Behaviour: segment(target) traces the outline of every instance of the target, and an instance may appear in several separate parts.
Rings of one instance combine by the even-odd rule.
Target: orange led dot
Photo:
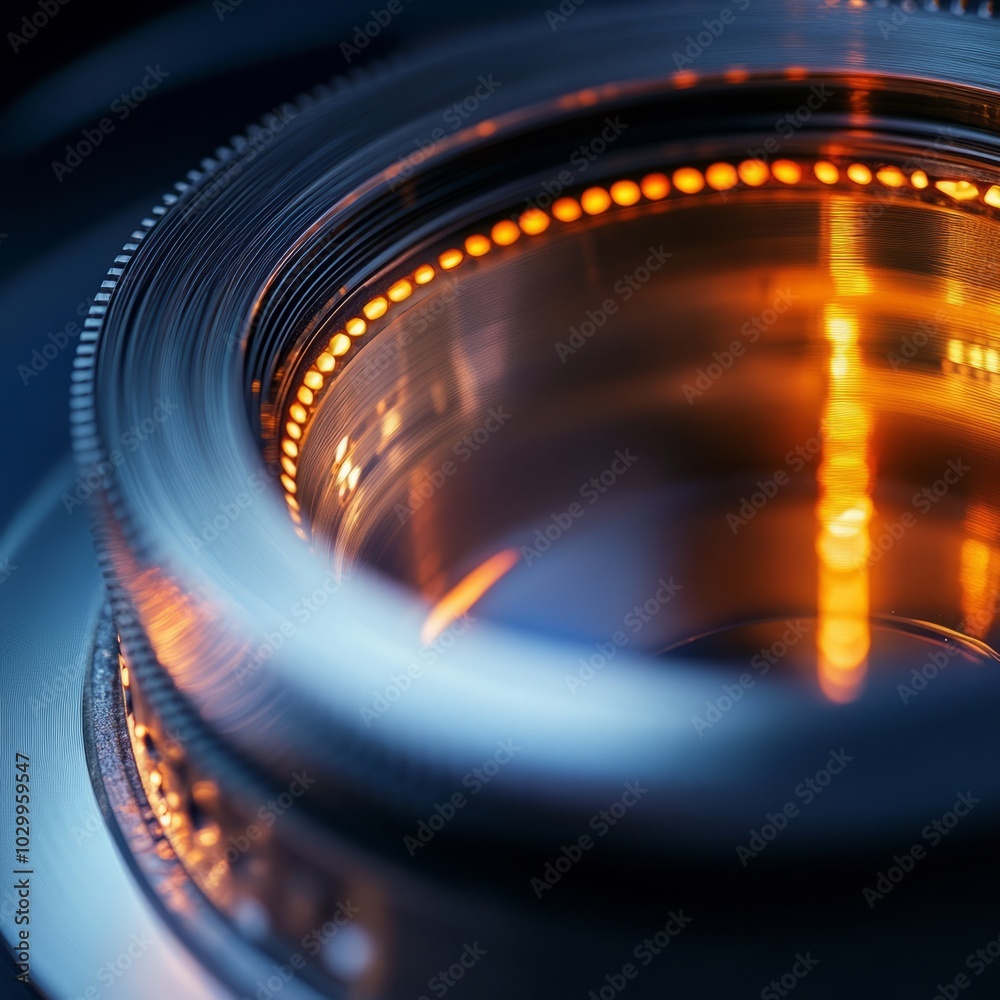
[[[872,179],[872,171],[866,165],[859,163],[853,163],[847,169],[847,175],[852,182],[862,185],[866,185],[870,183]]]
[[[299,440],[302,435],[302,429],[300,425],[293,421],[287,421],[285,429],[289,437],[295,440]]]
[[[973,184],[966,180],[953,181],[949,180],[940,180],[935,183],[935,187],[943,193],[948,195],[957,201],[966,201],[976,199],[979,194],[978,188]]]
[[[719,162],[711,165],[707,170],[705,176],[708,184],[713,190],[723,191],[731,189],[738,183],[738,175],[736,170],[731,164]]]
[[[293,440],[285,439],[282,444],[282,451],[288,456],[292,458],[297,457],[299,449],[297,445]]]
[[[406,299],[412,294],[413,288],[410,282],[406,279],[402,279],[390,287],[387,293],[388,298],[393,302],[400,302]]]
[[[570,222],[575,221],[581,217],[582,213],[582,208],[575,199],[566,197],[558,199],[552,206],[552,213],[554,217],[563,222]]]
[[[749,78],[749,73],[745,68],[739,67],[733,67],[725,71],[724,78],[728,83],[735,84],[745,83]]]
[[[665,174],[659,173],[653,173],[644,177],[640,183],[640,187],[643,195],[650,200],[661,200],[667,196],[670,190],[670,184],[668,179]]]
[[[140,740],[144,739],[148,731],[147,727],[141,723],[136,723],[134,727],[134,734],[136,738]]]
[[[549,226],[551,221],[548,215],[539,209],[529,209],[520,216],[518,224],[523,232],[529,235],[536,235],[545,231]]]
[[[429,283],[433,278],[435,273],[433,267],[425,264],[419,267],[414,273],[413,279],[417,285],[423,285]]]
[[[298,501],[292,496],[286,495],[285,499],[287,504],[291,510],[298,512],[300,509],[300,505]]]
[[[896,188],[906,185],[906,179],[901,170],[895,167],[883,167],[876,172],[876,176],[880,183],[887,187]]]
[[[355,466],[348,475],[347,482],[349,489],[353,490],[357,485],[362,471],[360,466]]]
[[[605,189],[598,187],[593,187],[584,191],[581,197],[581,204],[584,211],[590,215],[596,215],[605,212],[612,203],[611,195]]]
[[[442,269],[447,270],[453,269],[459,265],[464,257],[463,251],[456,249],[451,249],[442,253],[439,257],[439,263]]]
[[[512,244],[518,240],[521,234],[520,230],[516,224],[510,220],[504,220],[495,224],[491,230],[491,239],[499,246],[507,246]]]
[[[757,159],[751,159],[740,162],[738,169],[738,174],[742,182],[751,187],[759,186],[765,183],[770,177],[770,171],[767,165],[764,161]]]
[[[793,161],[787,160],[779,160],[774,162],[771,168],[772,174],[780,183],[791,184],[798,183],[801,179],[801,169],[799,165]]]
[[[814,173],[817,179],[825,184],[835,184],[839,179],[839,170],[834,164],[827,161],[819,161],[814,166]]]
[[[281,458],[281,465],[286,473],[293,477],[296,475],[297,467],[294,461],[288,455],[283,455]]]
[[[788,79],[798,80],[805,79],[808,75],[808,70],[803,67],[789,67],[785,69],[785,74]]]
[[[334,354],[329,350],[320,354],[315,363],[317,369],[326,375],[335,369],[336,363]],[[337,334],[331,341],[331,345],[335,339],[341,337],[346,341],[349,346],[351,340],[344,334]]]
[[[315,391],[323,387],[323,377],[321,373],[315,370],[308,370],[303,378],[303,383],[309,388]]]
[[[993,185],[985,192],[984,197],[985,203],[991,206],[1000,208],[1000,185]]]
[[[298,400],[305,406],[311,406],[314,401],[314,393],[307,387],[303,386],[298,390],[297,395]]]
[[[343,333],[339,333],[330,339],[328,346],[328,352],[334,358],[341,357],[351,348],[352,342],[350,338]]]
[[[630,180],[623,180],[615,182],[611,185],[610,192],[611,197],[615,203],[621,206],[630,206],[636,204],[641,198],[641,191],[639,185]]]
[[[467,252],[474,257],[479,257],[488,253],[492,248],[492,244],[488,237],[479,234],[475,234],[468,237],[465,241],[464,245]]]
[[[704,186],[704,179],[702,175],[698,170],[688,167],[684,167],[675,171],[673,175],[673,183],[676,188],[686,194],[692,194],[700,192]]]
[[[681,70],[673,74],[673,81],[676,87],[683,89],[690,88],[696,84],[698,78],[696,72],[689,70]]]
[[[295,533],[300,539],[304,541],[308,541],[308,537],[304,530],[300,527],[295,527]]]
[[[129,674],[127,666],[122,665],[121,670],[121,678],[123,687],[128,688],[130,684]]]
[[[388,302],[384,297],[379,296],[369,302],[363,307],[363,311],[368,320],[373,320],[377,319],[385,314],[388,308]]]
[[[352,468],[352,462],[347,458],[340,467],[336,475],[335,480],[337,484],[342,483],[350,473]]]
[[[295,481],[287,473],[283,473],[280,479],[283,486],[287,492],[293,494],[296,492],[297,488]]]
[[[308,415],[307,412],[302,405],[298,403],[295,403],[290,406],[289,413],[292,419],[298,423],[305,423]]]
[[[345,328],[348,334],[353,337],[358,337],[365,333],[366,329],[366,324],[363,319],[356,317],[347,321]]]
[[[911,176],[910,181],[913,187],[917,189],[924,189],[928,187],[929,181],[926,173],[921,170],[916,170]]]

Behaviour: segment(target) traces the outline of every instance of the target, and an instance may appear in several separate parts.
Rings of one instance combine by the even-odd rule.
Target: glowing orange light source
[[[551,221],[548,215],[539,209],[529,209],[520,216],[519,221],[519,225],[522,231],[529,235],[537,235],[545,231],[549,226]]]
[[[584,191],[581,197],[581,204],[584,211],[590,215],[597,215],[606,211],[612,203],[611,195],[605,189],[598,187],[591,187]]]

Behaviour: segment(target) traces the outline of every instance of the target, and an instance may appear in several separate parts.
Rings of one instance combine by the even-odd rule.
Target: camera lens
[[[206,924],[225,946],[206,958],[228,984],[249,994],[267,961],[302,960],[294,981],[333,995],[407,996],[480,943],[505,955],[480,995],[552,996],[605,988],[658,919],[667,941],[686,927],[674,908],[688,900],[708,935],[644,980],[643,991],[703,985],[709,943],[738,929],[768,951],[718,980],[724,993],[757,980],[768,963],[822,923],[841,955],[856,955],[862,935],[851,915],[870,867],[955,799],[955,775],[987,799],[997,787],[989,746],[998,584],[996,271],[1000,195],[995,98],[976,59],[995,39],[994,25],[967,22],[937,39],[937,14],[913,15],[913,31],[937,52],[932,73],[906,49],[878,45],[876,8],[774,4],[715,23],[700,6],[577,14],[564,30],[519,26],[415,57],[280,109],[179,187],[135,235],[110,277],[101,322],[82,339],[73,399],[78,462],[98,479],[95,524],[112,603],[94,667],[92,705],[128,733],[130,755],[98,733],[90,751],[106,781],[123,786],[134,765],[163,840],[178,857],[187,905],[165,904],[191,941]]]

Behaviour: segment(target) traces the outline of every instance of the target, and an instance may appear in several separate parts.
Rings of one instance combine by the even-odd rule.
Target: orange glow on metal
[[[790,160],[783,159],[775,161],[772,165],[771,170],[773,176],[782,183],[790,185],[799,183],[801,179],[802,173],[801,168],[798,163]]]
[[[689,167],[683,167],[674,171],[673,176],[673,186],[685,194],[694,194],[699,192],[705,187],[704,177],[700,171]]]
[[[412,284],[407,279],[402,279],[391,286],[387,292],[387,296],[390,301],[396,303],[403,301],[411,295],[413,290]]]
[[[609,190],[612,199],[616,204],[626,207],[636,204],[641,200],[642,194],[641,190],[638,184],[631,180],[621,180],[612,184]]]
[[[670,185],[669,180],[665,174],[661,173],[652,173],[644,176],[640,184],[640,189],[644,197],[652,201],[662,200],[670,193]]]
[[[337,333],[329,340],[328,351],[333,358],[341,357],[349,351],[352,345],[351,339],[345,333]]]
[[[521,232],[518,226],[510,220],[502,220],[493,226],[490,235],[493,242],[500,246],[507,246],[512,244],[520,238]]]
[[[606,211],[612,204],[612,198],[608,191],[599,187],[591,187],[584,191],[581,197],[581,204],[584,211],[590,215],[596,215],[601,214]]]
[[[847,175],[851,181],[857,184],[862,185],[870,184],[873,176],[871,169],[864,164],[860,163],[851,163],[847,170]]]
[[[523,235],[534,236],[547,231],[554,220],[570,224],[587,215],[600,215],[612,208],[662,201],[674,193],[687,197],[707,188],[724,192],[740,185],[753,189],[767,184],[792,185],[802,182],[805,170],[824,186],[838,183],[844,173],[854,184],[867,185],[875,178],[885,187],[925,190],[933,183],[923,169],[914,171],[908,176],[897,166],[823,160],[802,163],[784,158],[769,165],[762,160],[747,159],[737,162],[718,161],[702,169],[685,165],[674,170],[672,180],[663,172],[646,173],[639,181],[621,177],[607,188],[592,186],[575,197],[562,196],[553,203],[550,215],[538,208],[527,209],[515,221],[501,219],[492,225],[487,236],[476,233],[465,238],[463,244],[467,253],[454,247],[441,252],[436,261],[442,271],[450,271],[472,258],[485,255],[494,247],[509,247]],[[344,331],[332,336],[326,349],[302,376],[302,381],[288,409],[281,445],[300,441],[318,394],[338,367],[335,359],[345,357],[368,328],[366,320],[356,315],[345,322]],[[857,253],[860,246],[857,215],[848,203],[833,201],[827,208],[830,270],[838,296],[865,295],[872,291],[870,273]],[[376,296],[361,308],[367,320],[379,320],[396,304],[411,296],[415,287],[432,283],[437,273],[433,265],[425,262],[390,286],[385,296]],[[933,180],[934,189],[959,202],[980,201],[988,207],[1000,209],[1000,183],[984,189],[962,178],[943,177]],[[993,375],[1000,374],[1000,354],[994,349],[952,340],[947,345],[947,360],[954,365],[964,365]],[[831,393],[856,373],[859,356],[839,347],[830,356]],[[827,339],[835,345],[843,329],[843,317],[832,315],[827,327]],[[357,476],[350,469],[345,475],[345,486]],[[285,498],[299,510],[290,489]],[[831,416],[843,412],[831,403]],[[832,459],[832,468],[845,459]]]
[[[489,238],[480,234],[475,234],[470,236],[466,239],[464,244],[466,252],[471,256],[476,257],[481,257],[488,253],[493,248]]]
[[[482,597],[493,586],[516,565],[520,557],[517,549],[506,549],[494,555],[473,570],[434,605],[422,627],[420,637],[423,644],[429,644],[448,626],[471,609]]]
[[[557,200],[552,207],[552,213],[555,218],[563,222],[574,222],[582,216],[583,212],[579,202],[572,198],[565,197]]]
[[[845,309],[830,305],[824,316],[825,335],[830,346],[828,391],[823,420],[823,452],[817,474],[819,493],[817,508],[818,610],[817,646],[819,683],[828,698],[840,702],[852,700],[859,692],[867,670],[867,658],[870,647],[868,558],[869,554],[869,527],[872,515],[871,478],[868,455],[871,418],[861,401],[862,358],[859,347],[856,315]]]
[[[714,163],[707,170],[705,175],[708,186],[717,191],[726,191],[736,186],[739,181],[739,177],[736,168],[728,163]]]
[[[834,164],[827,161],[818,161],[814,166],[814,173],[817,179],[826,184],[835,184],[839,180],[840,174],[838,169]]]
[[[363,312],[368,320],[373,320],[382,317],[386,312],[388,308],[388,302],[384,297],[380,296],[373,299],[363,307]]]
[[[742,182],[751,187],[757,187],[767,182],[770,177],[770,170],[765,162],[755,159],[741,161],[738,167],[738,174]]]
[[[539,209],[529,209],[520,216],[519,221],[519,225],[523,232],[529,235],[537,235],[545,231],[550,226],[550,217],[544,212]]]

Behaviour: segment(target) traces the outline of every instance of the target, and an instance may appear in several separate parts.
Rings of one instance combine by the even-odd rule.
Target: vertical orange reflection
[[[996,513],[984,502],[972,503],[965,519],[966,536],[963,540],[960,551],[960,580],[963,621],[962,632],[982,640],[989,631],[995,618],[994,596],[1000,589],[1000,560],[995,542],[1000,527]]]
[[[869,608],[869,527],[873,512],[868,446],[872,417],[862,400],[862,359],[858,344],[858,325],[855,313],[830,304],[824,314],[824,332],[830,347],[828,370],[828,394],[823,416],[824,446],[818,473],[819,500],[817,505],[818,609],[817,651],[820,686],[829,699],[840,702],[851,701],[859,692],[865,676],[870,645]]]

